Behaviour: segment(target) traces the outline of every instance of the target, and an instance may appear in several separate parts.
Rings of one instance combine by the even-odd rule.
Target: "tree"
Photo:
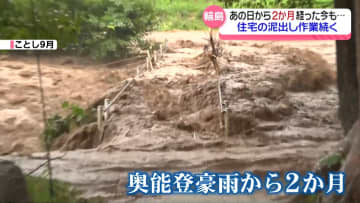
[[[345,160],[342,165],[338,163],[335,168],[330,168],[321,164],[321,160],[315,168],[315,171],[325,177],[330,172],[336,170],[344,171],[346,175],[345,192],[344,196],[337,196],[333,195],[329,196],[324,196],[322,201],[320,197],[318,202],[325,203],[360,203],[360,115],[360,90],[359,86],[360,82],[360,1],[356,0],[335,0],[335,8],[349,8],[352,12],[352,36],[351,40],[343,41],[337,41],[336,44],[338,89],[339,95],[339,117],[346,136],[343,142],[333,155],[331,155],[323,159],[324,160],[336,154],[340,154]],[[298,203],[303,202],[308,202],[303,198],[307,198],[300,195],[290,200],[290,202]]]
[[[80,53],[100,59],[123,57],[127,56],[140,41],[146,33],[153,30],[156,23],[156,13],[153,4],[153,0],[134,0],[130,1],[116,0],[64,0],[60,1],[56,0],[0,0],[0,39],[54,39],[58,40],[58,48],[69,53]]]
[[[324,202],[356,203],[360,202],[360,120],[360,97],[360,90],[359,86],[360,82],[360,4],[358,0],[335,0],[335,8],[350,8],[352,12],[352,39],[348,41],[337,41],[337,61],[338,83],[340,105],[339,114],[340,119],[344,128],[346,137],[344,147],[344,154],[347,154],[346,159],[341,169],[346,173],[346,191],[344,196],[333,196],[326,198]]]
[[[357,119],[359,114],[359,87],[357,75],[357,66],[360,65],[357,59],[357,55],[359,55],[360,50],[357,52],[355,39],[357,33],[354,26],[356,20],[353,5],[356,0],[335,0],[335,8],[352,8],[352,36],[351,40],[343,41],[336,41],[337,57],[337,76],[338,80],[339,100],[339,117],[341,121],[346,135]]]

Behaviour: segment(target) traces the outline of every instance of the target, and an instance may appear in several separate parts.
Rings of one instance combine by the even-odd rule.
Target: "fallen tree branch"
[[[134,80],[134,79],[131,80],[127,82],[127,83],[115,97],[103,111],[105,112],[109,111],[108,110],[117,100],[123,93],[127,88]]]
[[[64,154],[58,157],[53,158],[49,159],[48,159],[43,163],[41,164],[37,167],[31,171],[27,174],[25,175],[30,176],[41,168],[47,165],[49,161],[51,161],[63,158],[67,153],[66,151]]]

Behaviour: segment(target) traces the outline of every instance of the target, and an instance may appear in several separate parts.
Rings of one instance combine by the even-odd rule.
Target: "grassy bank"
[[[204,24],[202,20],[202,15],[203,11],[207,6],[215,4],[220,6],[224,5],[218,1],[212,0],[156,0],[155,7],[159,14],[160,22],[158,29],[159,31],[178,30],[202,30],[208,28]]]
[[[77,194],[75,192],[71,191],[71,189],[70,185],[58,181],[54,181],[55,197],[52,201],[49,191],[49,182],[47,179],[29,176],[27,176],[26,179],[28,192],[31,199],[34,203],[43,203],[47,202],[60,203],[77,203],[76,199]]]
[[[27,188],[30,198],[33,203],[90,203],[103,203],[106,201],[100,198],[87,200],[78,197],[80,192],[72,189],[70,185],[66,183],[54,180],[53,185],[54,183],[54,188],[55,194],[52,199],[49,190],[49,181],[46,179],[37,177],[27,176],[26,178]]]

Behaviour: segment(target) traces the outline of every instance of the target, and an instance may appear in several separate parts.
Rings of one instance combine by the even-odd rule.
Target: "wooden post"
[[[103,105],[102,107],[101,105],[97,107],[97,126],[99,135],[98,139],[98,143],[99,145],[102,141],[103,131],[103,113],[102,115],[103,109]]]
[[[100,104],[97,108],[97,126],[99,131],[100,131],[102,124],[102,107]]]
[[[150,70],[151,72],[153,70],[152,59],[150,52],[150,50],[148,50],[147,53],[148,57],[148,61]]]
[[[160,44],[160,58],[163,58],[163,46],[164,45]]]
[[[110,101],[107,97],[104,101],[104,121],[107,121],[108,119],[109,113],[108,115],[109,109],[108,111],[109,101]]]
[[[150,71],[153,71],[153,66],[151,58],[149,58],[149,61]]]
[[[222,94],[221,85],[221,81],[219,77],[218,82],[218,88],[219,102],[221,112],[223,112],[223,105]]]
[[[133,81],[134,83],[134,79],[128,81],[124,87],[121,90],[110,103],[110,99],[106,98],[104,102],[104,107],[101,106],[100,111],[98,107],[98,114],[101,114],[99,111],[104,113],[104,121],[108,121],[107,120],[109,116],[109,110],[112,105],[116,102],[123,93],[130,85]],[[99,124],[99,118],[101,118],[101,116],[98,116],[98,127],[100,126],[100,138],[100,142],[98,143],[102,143],[102,142],[104,135],[104,123],[100,121],[101,125],[100,125]]]
[[[129,86],[134,80],[135,79],[131,79],[129,82],[128,80],[126,84],[121,90],[108,105],[107,107],[104,107],[103,111],[105,112],[109,110],[109,109],[119,98],[123,93]]]
[[[229,113],[228,103],[226,101],[224,109],[224,134],[225,140],[227,140],[229,136],[230,131],[229,116],[230,111]]]
[[[149,59],[150,58],[146,57],[146,71],[149,71]]]
[[[209,33],[210,35],[210,43],[212,50],[211,54],[210,55],[210,60],[212,61],[215,71],[217,75],[220,75],[220,70],[219,65],[217,61],[217,53],[214,40],[213,37],[213,29],[210,29]]]
[[[166,39],[165,38],[164,47],[164,53],[168,52],[167,51],[167,44],[168,40]]]
[[[220,77],[218,80],[218,93],[219,99],[220,115],[220,121],[219,126],[220,124],[220,129],[223,129],[224,127],[224,114],[223,101],[222,97],[221,82]]]
[[[151,59],[151,57],[150,50],[147,50],[147,57]]]
[[[154,51],[154,55],[153,53],[154,57],[153,55],[154,61],[155,66],[157,63],[157,51]]]

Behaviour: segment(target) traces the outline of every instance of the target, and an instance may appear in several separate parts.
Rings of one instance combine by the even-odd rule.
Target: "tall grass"
[[[27,185],[27,189],[32,202],[37,203],[44,203],[48,202],[59,203],[77,203],[76,198],[77,194],[71,191],[70,187],[68,184],[57,181],[54,181],[54,184],[55,196],[52,200],[49,191],[49,181],[46,179],[37,177],[27,176],[26,179]]]
[[[334,8],[334,0],[316,0],[315,3],[314,7],[317,8]]]
[[[54,190],[55,194],[52,198],[49,192],[49,183],[48,179],[42,178],[40,177],[26,176],[27,189],[32,203],[38,203],[105,203],[106,201],[100,197],[98,198],[87,199],[79,198],[80,191],[75,190],[71,189],[71,185],[70,184],[55,180],[53,182]]]
[[[155,0],[155,7],[159,15],[158,15],[160,22],[159,26],[157,30],[163,31],[172,30],[202,30],[208,28],[204,24],[202,20],[202,15],[203,11],[207,6],[212,5],[216,5],[223,6],[223,3],[215,0]]]

